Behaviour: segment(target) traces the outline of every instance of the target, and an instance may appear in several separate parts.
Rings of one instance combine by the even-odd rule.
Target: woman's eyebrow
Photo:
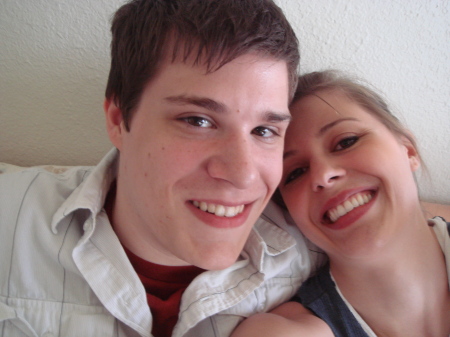
[[[323,135],[326,131],[335,126],[343,122],[350,121],[360,121],[356,118],[352,117],[345,117],[347,118],[342,118],[329,123],[325,125],[317,132],[316,136],[319,137]],[[291,151],[286,151],[283,155],[283,160],[284,160],[294,155],[297,151],[298,150],[289,150]]]
[[[290,150],[292,151],[288,151],[283,154],[283,161],[288,158],[294,155],[297,151],[295,150]]]
[[[342,122],[349,121],[357,121],[359,120],[353,117],[348,117],[344,118],[338,119],[321,127],[317,134],[317,136],[321,136],[322,135],[328,130],[333,127]]]

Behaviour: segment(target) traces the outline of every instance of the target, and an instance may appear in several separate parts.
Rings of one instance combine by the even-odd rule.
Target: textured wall
[[[112,13],[123,1],[103,0],[19,0],[0,0],[0,160],[22,165],[41,164],[93,164],[111,147],[105,132],[102,107],[104,90],[109,64],[109,21]]]
[[[109,18],[123,0],[0,0],[0,161],[21,165],[46,164],[95,164],[111,146],[104,130],[102,103],[109,63]],[[450,1],[444,0],[276,0],[285,11],[296,30],[301,44],[302,63],[301,70],[308,71],[332,67],[349,71],[370,81],[387,96],[399,115],[416,135],[429,168],[431,180],[420,180],[425,199],[450,203],[450,138],[446,133],[450,125],[450,114],[447,101],[450,93]]]

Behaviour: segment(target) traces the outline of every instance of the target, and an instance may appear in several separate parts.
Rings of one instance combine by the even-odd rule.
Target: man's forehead
[[[172,33],[169,37],[162,53],[161,62],[162,65],[181,63],[196,69],[196,70],[200,69],[206,74],[215,72],[219,70],[224,66],[244,56],[250,55],[254,58],[254,62],[262,60],[266,61],[270,60],[274,62],[281,62],[285,64],[287,70],[288,67],[287,61],[266,53],[259,51],[255,51],[249,50],[245,52],[224,49],[219,51],[210,51],[206,46],[202,46],[199,41],[191,40],[187,41],[181,38],[174,37]]]
[[[286,115],[290,115],[288,110],[289,96],[289,86],[287,65],[285,61],[281,61],[254,53],[249,53],[240,56],[219,68],[209,72],[206,64],[197,63],[193,56],[185,60],[179,57],[174,60],[166,57],[155,75],[149,83],[147,90],[153,88],[159,92],[159,97],[164,99],[166,103],[180,105],[193,105],[217,112],[222,112],[241,105],[243,111],[248,109],[252,106],[251,110],[268,111],[268,119],[273,120],[278,119],[287,120]],[[269,117],[272,111],[275,117]]]

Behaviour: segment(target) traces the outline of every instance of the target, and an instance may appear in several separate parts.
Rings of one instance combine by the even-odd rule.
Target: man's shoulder
[[[296,256],[295,262],[291,266],[298,266],[295,269],[301,270],[303,272],[308,271],[304,274],[309,276],[309,273],[315,271],[327,261],[326,254],[319,248],[305,237],[301,232],[287,211],[278,206],[275,202],[271,201],[265,209],[259,220],[255,225],[255,229],[257,232],[261,232],[261,227],[265,228],[269,224],[273,227],[277,227],[278,231],[282,230],[285,234],[276,236],[277,240],[283,239],[287,242],[288,238],[295,243],[293,244]],[[274,238],[273,234],[269,230],[265,236]]]
[[[72,167],[65,170],[57,172],[49,170],[43,167],[31,167],[13,172],[0,174],[0,219],[2,240],[12,240],[17,230],[21,233],[38,231],[39,236],[50,238],[55,233],[55,229],[52,225],[54,216],[81,185],[91,171],[89,167]]]
[[[0,175],[0,205],[9,205],[23,202],[25,198],[33,199],[37,203],[56,199],[65,198],[82,183],[85,178],[91,171],[93,167],[81,166],[77,167],[47,166],[21,167],[10,165],[7,171],[3,170]]]

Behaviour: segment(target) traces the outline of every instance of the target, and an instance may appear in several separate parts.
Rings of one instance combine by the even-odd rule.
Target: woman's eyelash
[[[339,140],[335,146],[334,145],[333,151],[342,151],[346,149],[351,147],[358,142],[361,137],[360,135],[351,135],[353,136],[348,136]],[[302,176],[308,169],[308,167],[298,167],[291,171],[290,172],[287,176],[284,181],[285,186],[286,185]]]
[[[294,180],[298,178],[302,175],[307,171],[307,168],[296,168],[288,174],[285,180],[284,184],[286,185],[293,181]]]
[[[360,137],[355,135],[353,136],[347,137],[343,139],[338,142],[334,149],[336,151],[340,151],[348,148],[352,146],[358,141]]]

